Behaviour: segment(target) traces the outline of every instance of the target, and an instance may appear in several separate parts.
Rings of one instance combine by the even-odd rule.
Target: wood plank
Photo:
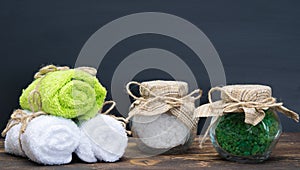
[[[266,169],[300,169],[300,133],[284,133],[277,145],[270,159],[261,164],[242,164],[226,161],[220,158],[213,148],[209,140],[204,145],[203,149],[198,148],[199,140],[200,139],[196,138],[193,144],[186,154],[174,155],[162,155],[145,158],[123,158],[119,161],[115,163],[105,163],[101,162],[92,164],[82,163],[74,154],[73,160],[70,164],[59,166],[47,166],[39,165],[30,161],[26,158],[17,157],[4,153],[4,143],[2,138],[0,141],[0,163],[1,169],[39,169],[41,168],[46,170],[49,169],[117,169],[181,169],[197,169],[201,168],[210,169]],[[126,153],[135,151],[136,145],[130,142]]]

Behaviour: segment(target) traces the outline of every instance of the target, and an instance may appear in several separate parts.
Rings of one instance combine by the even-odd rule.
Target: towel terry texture
[[[21,128],[21,124],[18,124],[11,128],[7,133],[5,139],[5,152],[15,155],[19,156],[26,157],[25,153],[22,150],[20,146],[19,139],[19,133]]]
[[[15,155],[19,156],[26,157],[25,153],[22,150],[20,146],[19,139],[19,135],[21,127],[22,124],[20,123],[11,128],[7,133],[5,137],[5,141],[4,144],[5,148],[5,152]],[[28,114],[32,113],[24,109],[24,113]]]
[[[67,70],[51,72],[44,76],[35,80],[25,89],[20,97],[20,104],[23,109],[31,110],[30,105],[28,97],[32,91],[36,89],[41,96],[42,110],[47,113],[56,116],[60,116],[66,118],[77,118],[80,120],[87,120],[95,116],[98,110],[101,108],[107,93],[105,88],[100,84],[97,78],[85,72],[80,70],[71,69]],[[34,106],[34,111],[38,111],[38,106]]]
[[[79,158],[83,161],[88,163],[92,163],[97,162],[97,158],[95,156],[94,151],[93,153],[92,142],[90,140],[81,129],[80,132],[80,140],[79,145],[75,152]]]
[[[5,143],[5,151],[17,155],[26,156],[33,161],[41,164],[50,165],[56,165],[65,164],[71,162],[72,158],[72,154],[79,145],[80,131],[78,127],[72,120],[54,116],[48,115],[44,115],[37,117],[30,121],[25,131],[21,136],[21,142],[22,150],[18,141],[19,136],[21,123],[15,126],[9,130],[6,136]]]
[[[121,123],[110,116],[101,114],[98,114],[97,116],[88,121],[84,122],[80,125],[81,133],[82,137],[79,146],[75,152],[79,158],[86,162],[96,162],[97,160],[107,162],[114,162],[120,159],[123,155],[127,146],[128,139],[125,128],[121,124]]]

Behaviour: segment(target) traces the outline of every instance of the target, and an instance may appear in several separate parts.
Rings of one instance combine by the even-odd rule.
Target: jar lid
[[[139,90],[140,90],[140,95],[144,97],[150,97],[149,90],[155,94],[159,96],[178,97],[183,97],[187,95],[188,93],[188,85],[186,82],[178,81],[168,81],[159,80],[155,81],[150,81],[141,83],[142,85]]]
[[[221,92],[221,99],[226,102],[228,102],[232,101],[229,97],[225,92],[226,92],[231,95],[231,97],[237,99],[242,102],[258,102],[264,100],[264,99],[272,97],[272,91],[271,87],[263,85],[229,85],[227,86],[222,87],[222,88],[224,91]]]

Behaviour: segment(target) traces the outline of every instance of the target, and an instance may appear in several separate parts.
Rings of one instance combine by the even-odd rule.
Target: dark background
[[[273,94],[279,101],[283,101],[287,107],[300,113],[300,9],[300,1],[295,0],[275,1],[250,0],[252,1],[212,0],[208,2],[196,0],[183,1],[175,0],[156,0],[146,1],[136,0],[126,1],[122,0],[118,1],[111,0],[107,1],[93,0],[86,1],[70,0],[52,0],[44,1],[40,0],[32,1],[10,0],[6,1],[0,0],[0,48],[1,64],[0,71],[1,75],[0,100],[1,107],[0,130],[4,128],[11,113],[14,109],[19,108],[18,99],[22,91],[32,80],[33,74],[43,65],[52,64],[74,66],[77,57],[83,45],[92,34],[104,25],[113,20],[126,15],[139,12],[163,12],[176,15],[189,21],[201,29],[208,37],[214,45],[219,54],[224,66],[228,84],[245,83],[254,83],[271,85],[273,89]],[[110,81],[114,70],[121,60],[133,52],[145,48],[160,48],[168,50],[181,57],[191,68],[197,77],[200,86],[206,94],[210,87],[208,76],[202,64],[188,47],[174,39],[158,35],[146,34],[131,37],[120,42],[110,50],[101,64],[97,75],[103,85],[109,89]],[[155,79],[170,79],[169,75],[161,71],[150,69],[139,73],[134,79],[139,81]],[[300,131],[300,125],[281,115],[284,131]],[[207,102],[207,95],[201,98],[202,103]]]

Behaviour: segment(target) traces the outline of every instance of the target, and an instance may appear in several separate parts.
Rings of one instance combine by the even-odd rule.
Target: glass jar
[[[213,145],[220,156],[228,160],[244,163],[256,163],[261,162],[268,159],[280,136],[282,129],[280,121],[277,115],[276,111],[270,109],[265,111],[265,116],[263,120],[255,126],[248,124],[244,122],[245,117],[245,113],[228,113],[224,116],[220,116],[216,122],[212,126],[210,130],[210,135]]]
[[[254,163],[261,162],[268,159],[274,147],[279,139],[282,129],[280,121],[276,112],[282,113],[298,122],[300,116],[296,113],[283,106],[283,103],[277,103],[275,98],[272,95],[272,91],[271,87],[263,85],[229,85],[222,87],[215,87],[211,89],[208,94],[209,103],[202,105],[195,110],[195,117],[213,117],[212,125],[210,125],[200,143],[201,148],[207,134],[209,133],[213,145],[220,156],[228,160],[244,163]],[[220,92],[220,100],[212,102],[212,93],[216,91]]]
[[[132,136],[136,139],[139,150],[149,155],[156,155],[165,153],[172,154],[178,154],[186,151],[192,143],[196,135],[198,119],[193,117],[193,115],[195,108],[195,100],[201,97],[200,90],[198,90],[188,94],[188,87],[187,83],[178,81],[151,81],[142,83],[130,82],[127,86],[128,94],[136,100],[132,105],[129,112],[129,118],[132,118],[131,125]],[[139,90],[141,97],[135,97],[130,91],[128,86],[132,84],[135,84],[139,86]],[[192,95],[198,93],[197,98]]]

